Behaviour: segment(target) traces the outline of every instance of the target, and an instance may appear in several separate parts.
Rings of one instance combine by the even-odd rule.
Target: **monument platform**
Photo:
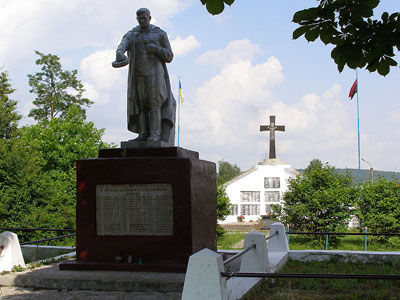
[[[48,299],[65,299],[70,295],[74,296],[74,299],[110,299],[111,294],[117,296],[111,299],[137,299],[143,300],[180,299],[184,282],[185,274],[180,273],[126,272],[104,271],[59,271],[58,264],[53,264],[21,272],[14,272],[0,276],[0,285],[2,289],[6,287],[19,287],[34,289],[34,291],[28,291],[23,295],[19,295],[20,299],[47,299],[45,296],[48,294]]]
[[[216,168],[214,163],[199,159],[198,153],[177,147],[167,147],[163,148],[129,148],[103,149],[99,151],[99,158],[77,160],[77,221],[76,246],[77,256],[76,260],[60,264],[60,270],[102,270],[172,272],[185,272],[190,255],[205,248],[216,251]]]

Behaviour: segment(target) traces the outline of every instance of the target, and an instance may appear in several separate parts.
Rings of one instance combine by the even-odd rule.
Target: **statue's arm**
[[[158,56],[160,60],[164,62],[169,63],[172,61],[173,57],[173,53],[166,32],[162,32],[159,41],[159,45],[155,45],[154,43],[150,43],[146,45],[146,48],[148,52],[154,53]]]
[[[126,59],[126,57],[124,53],[129,49],[132,33],[130,31],[124,35],[116,51],[116,59],[117,61],[121,61]]]

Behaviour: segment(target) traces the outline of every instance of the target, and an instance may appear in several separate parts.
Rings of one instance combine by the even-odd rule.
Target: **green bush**
[[[368,227],[368,232],[385,233],[400,233],[400,183],[397,179],[389,180],[380,177],[376,183],[365,183],[361,191],[361,195],[358,201],[358,209],[356,214],[360,221],[362,227]],[[395,237],[391,238],[381,236],[381,237],[376,238],[381,241],[388,241],[394,246],[399,244],[399,238]]]
[[[335,173],[335,168],[327,164],[323,165],[319,160],[313,160],[303,174],[289,180],[288,190],[284,195],[284,206],[274,205],[272,216],[273,218],[282,222],[287,226],[289,225],[291,231],[320,232],[341,232],[346,231],[348,223],[353,212],[353,208],[357,197],[357,189],[351,185],[352,182],[349,176]],[[315,235],[311,237],[321,243],[325,240],[325,236]],[[338,238],[334,236],[330,236],[329,243],[335,243]]]

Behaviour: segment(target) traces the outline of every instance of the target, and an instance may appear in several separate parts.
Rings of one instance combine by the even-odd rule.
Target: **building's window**
[[[241,191],[240,194],[240,201],[243,202],[260,202],[260,192],[258,191]]]
[[[267,204],[265,206],[265,212],[266,214],[270,214],[271,212],[271,205]]]
[[[266,191],[265,194],[265,202],[279,202],[280,200],[280,192],[278,191]]]
[[[238,215],[238,204],[232,204],[231,207],[231,215]]]
[[[267,188],[280,188],[280,177],[265,177],[264,180],[264,187]]]
[[[247,205],[242,204],[241,207],[241,215],[260,215],[260,205],[258,204],[245,204]]]

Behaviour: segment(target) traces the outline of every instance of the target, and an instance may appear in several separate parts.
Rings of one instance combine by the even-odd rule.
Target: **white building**
[[[288,164],[277,159],[267,159],[253,168],[233,179],[226,184],[226,191],[232,205],[232,210],[230,215],[223,221],[219,223],[229,223],[238,221],[238,216],[244,216],[244,221],[257,220],[263,215],[267,215],[271,210],[271,204],[282,204],[283,195],[287,189],[288,183],[288,179],[295,177],[300,174]]]

